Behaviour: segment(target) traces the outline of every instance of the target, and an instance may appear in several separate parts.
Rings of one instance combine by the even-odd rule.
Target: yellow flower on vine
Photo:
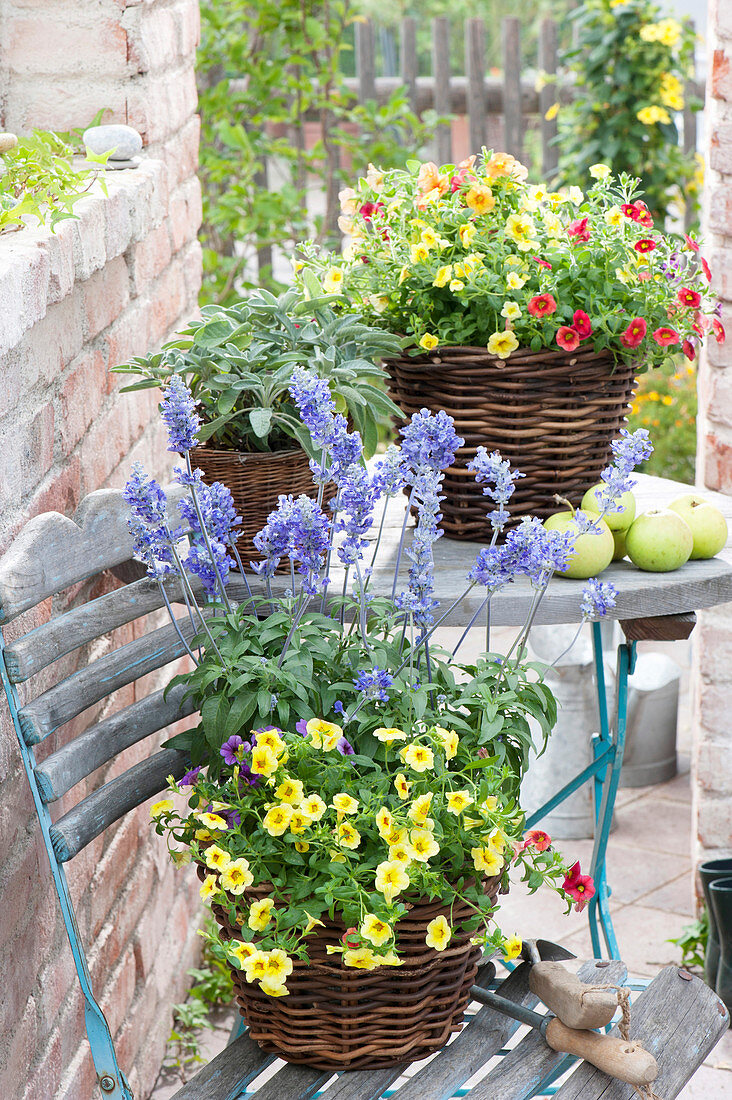
[[[273,836],[282,836],[289,826],[293,811],[291,806],[287,803],[272,806],[267,812],[262,822],[262,825],[266,832]]]
[[[471,221],[460,226],[458,231],[459,233],[460,240],[464,248],[470,248],[471,245],[477,234],[477,230],[475,224]]]
[[[428,923],[427,928],[426,942],[427,946],[439,951],[443,951],[447,946],[452,934],[450,927],[444,915],[441,914]]]
[[[170,799],[165,799],[155,802],[150,809],[150,816],[152,819],[156,819],[164,813],[168,812],[174,809],[174,802]]]
[[[490,188],[484,185],[476,184],[469,189],[465,195],[465,199],[466,205],[478,215],[483,215],[492,211],[495,206],[495,198]]]
[[[336,745],[343,735],[342,727],[334,723],[328,722],[319,718],[313,718],[308,721],[306,725],[306,731],[310,739],[312,746],[316,748],[322,748],[326,751],[331,751]]]
[[[490,876],[497,875],[501,869],[502,865],[502,859],[494,849],[485,847],[476,847],[471,849],[471,855],[476,871],[481,871]]]
[[[308,815],[311,820],[316,822],[320,820],[327,808],[326,804],[320,796],[316,794],[312,794],[305,798],[299,807],[302,812]]]
[[[405,763],[418,773],[422,773],[434,766],[434,753],[430,748],[420,745],[411,745],[401,751]]]
[[[407,736],[405,732],[398,728],[392,727],[379,727],[373,731],[373,736],[383,743],[390,745],[395,741],[405,741]]]
[[[510,301],[505,301],[501,311],[501,316],[510,321],[516,320],[522,316],[521,309],[517,303]]]
[[[407,829],[401,826],[393,825],[391,829],[382,837],[388,845],[393,846],[405,842],[407,838]]]
[[[199,892],[201,897],[204,901],[208,901],[212,897],[218,892],[218,884],[216,875],[212,874],[209,874],[205,876]]]
[[[424,821],[429,815],[434,792],[428,792],[417,797],[407,811],[407,815],[416,825],[423,825]]]
[[[250,768],[253,773],[268,777],[276,771],[278,766],[278,758],[269,746],[261,746],[257,745],[252,751]]]
[[[266,977],[268,966],[268,953],[257,949],[243,959],[243,967],[247,982],[252,982],[261,980]]]
[[[452,791],[447,796],[447,807],[449,812],[457,816],[475,801],[473,797],[468,791]]]
[[[423,244],[413,244],[410,248],[410,258],[412,264],[422,262],[428,259],[429,251]]]
[[[426,862],[440,851],[440,847],[429,830],[425,828],[414,828],[410,834],[410,842],[412,849],[412,858],[417,861],[422,862]]]
[[[452,273],[452,265],[446,265],[438,269],[432,284],[435,287],[442,288],[450,281]]]
[[[289,803],[295,806],[299,805],[303,799],[304,791],[302,781],[286,776],[276,789],[275,795],[280,801]]]
[[[505,238],[514,241],[520,251],[527,251],[538,246],[535,240],[536,227],[533,219],[526,215],[518,214],[512,214],[507,218],[504,230]]]
[[[366,913],[360,926],[359,931],[362,938],[367,940],[375,947],[381,946],[389,940],[393,936],[393,931],[390,925],[372,913]]]
[[[344,273],[340,268],[334,267],[329,267],[323,280],[323,289],[326,294],[335,294],[340,293],[343,287],[344,279]]]
[[[489,339],[487,346],[487,350],[501,359],[505,359],[519,346],[519,342],[514,333],[510,329],[493,333]]]
[[[407,867],[412,861],[414,856],[414,852],[411,845],[402,841],[389,846],[388,855],[389,861],[395,861],[403,864]]]
[[[358,811],[359,806],[359,802],[351,796],[346,793],[339,793],[333,796],[332,805],[339,814],[352,814]]]
[[[410,268],[408,265],[404,265],[401,269],[398,281],[398,285],[402,285],[403,283],[408,277],[410,273]]]
[[[375,882],[375,888],[384,895],[386,901],[389,905],[396,896],[410,885],[410,879],[402,864],[394,860],[380,862],[376,869]]]
[[[378,831],[382,838],[386,838],[393,827],[393,818],[390,812],[386,806],[382,806],[377,813],[375,819]]]
[[[231,856],[215,844],[205,850],[204,855],[206,866],[212,870],[220,871],[227,867],[231,862]]]
[[[274,902],[272,898],[266,898],[252,903],[249,912],[247,923],[250,929],[254,931],[263,931],[267,926],[271,919]]]
[[[244,962],[257,950],[251,942],[245,941],[229,941],[227,945],[227,953],[238,961],[242,970]]]
[[[648,126],[654,125],[656,123],[668,124],[672,121],[667,110],[663,107],[656,105],[649,105],[639,110],[636,116],[641,123]]]
[[[236,895],[243,893],[253,882],[253,876],[249,868],[249,863],[244,857],[233,861],[225,868],[220,877],[220,884],[223,889],[229,893]]]
[[[503,948],[503,952],[505,960],[512,960],[520,956],[522,949],[522,939],[515,934],[505,941]]]
[[[411,787],[411,783],[407,781],[403,773],[398,773],[394,780],[394,786],[398,795],[401,800],[405,800],[409,795]]]
[[[208,830],[221,831],[228,829],[228,824],[226,820],[217,814],[207,812],[194,815]]]
[[[506,280],[506,284],[509,289],[514,290],[521,289],[527,280],[527,278],[520,275],[514,271],[508,273]]]
[[[421,338],[419,342],[419,346],[428,351],[434,349],[439,343],[438,339],[433,334],[425,333]]]
[[[338,827],[337,836],[341,846],[351,850],[357,849],[361,842],[361,833],[347,821],[343,821]]]
[[[289,830],[294,835],[298,835],[304,832],[311,824],[311,819],[309,815],[303,812],[301,808],[299,809],[296,808],[293,812],[289,824]]]
[[[349,967],[367,970],[372,970],[381,965],[381,959],[369,948],[364,947],[356,949],[348,949],[343,952],[343,959],[344,965]]]

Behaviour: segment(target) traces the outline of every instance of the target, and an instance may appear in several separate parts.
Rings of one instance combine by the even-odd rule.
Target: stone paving
[[[682,668],[678,739],[679,773],[667,783],[641,788],[620,789],[607,857],[608,880],[613,890],[610,907],[622,956],[633,979],[652,976],[668,963],[679,963],[679,950],[667,939],[678,936],[682,927],[693,919],[694,905],[691,852],[690,713],[688,698],[688,643],[641,643],[642,647],[668,653]],[[519,882],[502,901],[502,928],[526,935],[554,940],[584,959],[592,955],[586,916],[572,912],[567,918],[557,895],[547,889],[530,896]],[[732,1097],[732,1032],[728,1032],[680,1095],[681,1100],[721,1100]],[[228,1037],[233,1013],[217,1016],[217,1029],[204,1037],[207,1059],[223,1047]],[[568,858],[580,860],[583,868],[589,867],[592,840],[568,840],[555,842]],[[169,1100],[181,1085],[162,1074],[150,1100]]]

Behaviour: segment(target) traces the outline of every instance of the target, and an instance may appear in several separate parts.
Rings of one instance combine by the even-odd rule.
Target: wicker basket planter
[[[443,409],[454,418],[456,430],[466,443],[445,475],[442,528],[455,539],[484,539],[492,533],[486,518],[486,500],[467,466],[481,444],[489,451],[497,449],[524,473],[510,502],[514,517],[531,514],[544,518],[557,508],[552,496],[558,493],[578,505],[585,490],[597,481],[610,456],[610,443],[624,424],[635,386],[634,366],[617,362],[609,352],[595,353],[591,347],[581,347],[570,353],[560,349],[535,352],[518,349],[504,361],[478,347],[443,347],[429,353],[387,360],[386,364],[391,380],[392,396],[408,416],[426,406],[432,413]]]
[[[226,485],[232,493],[235,506],[242,518],[241,533],[237,546],[245,566],[251,558],[260,558],[254,548],[253,538],[262,529],[271,511],[277,507],[279,494],[317,496],[317,487],[313,482],[307,454],[300,448],[271,452],[239,452],[202,446],[193,449],[190,453],[193,467],[200,469],[207,482],[218,481]]]
[[[265,1050],[291,1062],[311,1065],[322,1069],[349,1070],[380,1067],[416,1061],[442,1048],[452,1033],[460,1028],[481,956],[480,948],[470,943],[472,933],[457,930],[474,912],[464,903],[453,905],[451,917],[457,927],[448,947],[441,953],[425,946],[426,925],[441,913],[450,918],[449,910],[438,901],[415,901],[408,915],[398,923],[397,947],[404,964],[398,967],[385,966],[370,971],[344,967],[339,954],[327,955],[326,944],[340,944],[346,926],[323,917],[325,926],[308,938],[309,964],[295,960],[293,973],[287,978],[288,996],[276,998],[267,996],[255,985],[246,982],[243,972],[231,967],[237,1000],[252,1037]],[[213,911],[226,938],[236,936],[222,907],[214,904]],[[494,902],[502,883],[499,876],[485,880],[484,889]],[[267,895],[261,888],[245,893],[250,900]]]

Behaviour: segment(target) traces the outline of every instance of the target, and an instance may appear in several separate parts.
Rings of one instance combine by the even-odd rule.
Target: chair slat
[[[256,1090],[256,1100],[310,1100],[317,1093],[319,1088],[329,1080],[332,1075],[332,1071],[325,1071],[303,1065],[286,1064],[277,1073]]]
[[[168,775],[178,778],[184,774],[188,765],[187,754],[170,749],[166,749],[139,763],[95,791],[57,821],[51,828],[50,833],[54,851],[60,862],[67,862],[110,825],[152,796],[166,789]]]
[[[43,693],[19,711],[21,729],[27,744],[37,744],[61,725],[75,717],[94,703],[126,685],[182,656],[186,650],[171,623],[127,644],[84,667]],[[188,617],[178,620],[179,629],[186,639],[192,638],[195,632]]]
[[[665,1100],[674,1100],[729,1025],[729,1014],[717,996],[702,980],[675,966],[669,966],[664,969],[632,1003],[630,1037],[639,1040],[657,1061],[660,1071],[652,1090]],[[624,1100],[632,1093],[632,1087],[609,1077],[584,1061],[556,1094],[557,1100]],[[619,1034],[616,1026],[612,1034]]]
[[[535,1090],[564,1059],[566,1055],[554,1051],[536,1030],[531,1030],[511,1052],[500,1059],[500,1063],[468,1093],[469,1100],[523,1100],[534,1095]],[[605,966],[598,967],[594,959],[582,964],[577,972],[579,978],[590,985],[622,985],[627,976],[627,969],[621,961],[614,961]]]
[[[77,783],[127,748],[153,733],[194,712],[194,703],[189,699],[183,701],[185,685],[175,685],[165,696],[164,689],[156,692],[124,708],[86,730],[76,738],[53,753],[34,769],[43,801],[50,803],[61,797]]]
[[[54,512],[45,513],[30,520],[19,534],[8,551],[0,561],[0,622],[7,622],[51,596],[98,573],[127,561],[132,555],[132,539],[127,528],[129,508],[121,490],[97,490],[83,499],[72,520]],[[182,485],[172,485],[166,488],[171,523],[179,524],[177,502],[187,491]]]
[[[264,1053],[247,1034],[243,1034],[228,1046],[190,1081],[174,1094],[173,1100],[210,1100],[214,1097],[221,1100],[234,1100],[247,1085],[276,1059],[274,1055]]]

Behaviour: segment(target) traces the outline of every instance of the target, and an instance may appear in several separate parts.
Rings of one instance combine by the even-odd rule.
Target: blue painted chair
[[[152,748],[149,757],[94,790],[61,816],[53,817],[52,804],[131,745],[144,741],[189,712],[179,692],[156,691],[99,721],[37,763],[34,748],[88,707],[183,655],[183,645],[174,628],[168,624],[116,649],[110,649],[23,704],[16,686],[107,633],[162,607],[159,590],[131,560],[131,543],[126,526],[126,507],[120,491],[104,490],[85,498],[73,521],[51,512],[30,520],[0,563],[0,621],[4,626],[65,589],[111,570],[125,585],[63,612],[6,644],[0,630],[0,670],[84,999],[87,1031],[102,1096],[112,1100],[132,1100],[132,1093],[117,1059],[108,1024],[95,998],[67,883],[65,865],[99,834],[166,786],[167,775],[181,776],[187,764],[180,752]],[[521,1100],[542,1090],[568,1064],[565,1057],[549,1048],[536,1030],[530,1032],[467,1091],[464,1084],[501,1052],[519,1024],[485,1006],[478,1009],[458,1036],[438,1055],[399,1085],[400,1068],[346,1073],[331,1082],[331,1073],[300,1066],[285,1065],[255,1093],[260,1100],[302,1100],[319,1094],[323,1100],[375,1100],[395,1088],[398,1100],[446,1100],[455,1095],[468,1095],[474,1100]],[[663,971],[634,1003],[632,1032],[658,1060],[661,1074],[653,1087],[664,1100],[674,1098],[728,1025],[728,1015],[716,996],[699,980],[672,966]],[[274,1060],[243,1033],[177,1094],[177,1100],[236,1100]],[[584,1062],[556,1092],[561,1099],[618,1100],[632,1095],[631,1087],[609,1078]],[[529,1007],[537,1000],[529,991],[528,964],[521,964],[498,986],[502,996]],[[625,972],[621,962],[588,962],[578,971],[584,980],[596,984],[623,983]],[[492,966],[482,969],[482,984],[491,983]],[[187,636],[190,624],[181,618],[180,629]]]

